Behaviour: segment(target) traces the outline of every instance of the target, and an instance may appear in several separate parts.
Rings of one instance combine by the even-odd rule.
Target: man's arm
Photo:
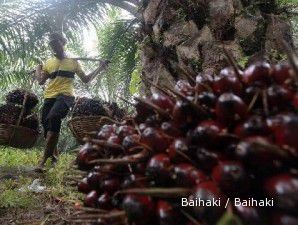
[[[104,61],[100,63],[99,67],[94,70],[94,71],[87,75],[81,70],[76,74],[81,78],[82,82],[87,83],[91,82],[94,78],[107,68],[109,61]]]
[[[46,81],[48,78],[48,74],[44,71],[42,69],[42,65],[38,65],[36,68],[35,73],[35,77],[38,82],[39,85],[44,85]]]

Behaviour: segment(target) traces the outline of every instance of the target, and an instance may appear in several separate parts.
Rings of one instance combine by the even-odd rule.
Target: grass
[[[83,197],[78,193],[75,186],[68,185],[67,181],[67,177],[73,173],[72,167],[72,163],[75,157],[74,154],[65,153],[61,154],[57,165],[53,169],[49,164],[46,166],[47,172],[42,175],[27,173],[25,169],[36,166],[42,154],[42,151],[38,149],[28,150],[27,151],[9,148],[0,148],[0,223],[3,224],[1,218],[5,217],[9,212],[16,211],[22,211],[22,213],[31,212],[35,210],[40,210],[54,200],[73,204]],[[32,184],[33,180],[39,178],[42,186],[46,186],[46,191],[42,193],[36,193],[26,190],[21,192],[20,189]],[[12,175],[14,179],[1,179],[1,177],[2,177],[8,174]],[[16,213],[18,216],[19,212]]]
[[[0,166],[9,166],[13,167],[14,166],[23,166],[21,165],[28,166],[36,166],[40,158],[42,153],[41,150],[36,149],[30,150],[21,150],[10,148],[0,148]]]

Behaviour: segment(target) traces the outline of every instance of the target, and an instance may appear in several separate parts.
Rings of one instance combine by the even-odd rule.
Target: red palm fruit
[[[129,222],[138,224],[143,225],[151,224],[155,214],[155,207],[154,203],[150,197],[142,195],[141,195],[130,194],[125,196],[122,203],[122,207],[125,211],[128,218]]]
[[[124,138],[122,142],[122,146],[126,149],[128,150],[128,149],[138,146],[138,144],[140,140],[140,136],[136,134],[132,134],[134,135],[129,135]]]
[[[273,212],[271,216],[270,217],[270,225],[297,225],[298,223],[298,217],[294,215],[286,214],[282,212]]]
[[[234,206],[235,212],[239,217],[243,223],[245,225],[260,225],[264,224],[262,222],[261,216],[257,209],[254,207],[248,206],[236,205]]]
[[[235,124],[235,122],[245,119],[248,113],[248,109],[247,105],[243,102],[241,98],[236,95],[229,93],[225,93],[220,96],[216,105],[216,115],[219,121],[223,124],[228,125]]]
[[[269,64],[265,62],[261,62],[250,65],[244,72],[243,75],[243,80],[246,84],[251,85],[251,84],[258,83],[262,85],[265,85],[270,83],[271,75],[272,70],[270,64]]]
[[[155,114],[155,113],[152,109],[148,107],[148,105],[142,102],[138,101],[135,105],[135,107],[137,114],[135,118],[136,121],[140,123],[145,121],[146,118],[150,116]]]
[[[129,167],[127,166],[129,165],[118,164],[120,165],[115,165],[115,167],[113,171],[116,173],[120,174],[124,174],[129,173],[131,172]],[[126,159],[124,158],[129,158],[129,156],[125,156],[122,158]]]
[[[205,74],[201,73],[196,76],[196,84],[195,89],[196,93],[200,93],[199,94],[208,90],[209,88],[209,92],[211,87],[212,87],[212,83],[214,82],[213,76],[209,75],[211,74]]]
[[[215,107],[217,99],[215,95],[211,92],[201,92],[198,96],[198,102],[202,105],[206,107],[212,108]]]
[[[292,92],[285,88],[281,86],[277,85],[271,85],[267,90],[268,101],[269,105],[271,108],[282,109],[291,105],[291,101],[293,97],[293,96]]]
[[[143,163],[139,163],[132,165],[133,170],[135,173],[144,174],[146,170],[146,164],[142,162]]]
[[[125,178],[122,183],[121,186],[122,189],[134,188],[138,188],[145,187],[149,185],[147,180],[145,176],[144,178],[144,175],[138,174],[131,174],[131,175]]]
[[[89,152],[93,150],[92,144],[90,142],[86,142],[79,151],[79,155],[80,157],[80,153],[82,153]],[[79,158],[77,159],[80,160]]]
[[[178,80],[175,86],[175,89],[182,94],[186,96],[193,96],[194,94],[194,89],[187,81],[183,80],[179,80],[179,82]]]
[[[286,81],[291,79],[292,77],[291,73],[293,72],[290,66],[291,65],[285,64],[277,64],[273,66],[272,75],[273,79],[279,84],[281,85],[285,83]]]
[[[140,125],[139,123],[139,128],[140,132],[143,132],[147,127],[148,129],[148,125],[145,123],[141,123]]]
[[[211,170],[217,165],[220,158],[220,157],[219,153],[216,153],[208,150],[204,148],[197,148],[196,153],[196,161],[200,169],[204,170],[205,171],[209,171]]]
[[[111,144],[120,145],[121,143],[121,139],[116,135],[112,135],[108,138],[107,142]]]
[[[248,177],[246,173],[245,169],[241,162],[235,161],[220,161],[217,166],[213,169],[212,174],[212,178],[217,184],[228,196],[237,196],[241,194],[247,190],[249,181],[248,183]]]
[[[276,132],[281,126],[283,122],[283,117],[288,114],[286,114],[282,115],[284,114],[279,114],[272,117],[268,117],[266,120],[266,123],[268,127],[270,130],[270,132]]]
[[[207,176],[204,173],[193,166],[189,164],[183,163],[185,164],[179,164],[174,166],[173,169],[173,178],[176,185],[183,187],[191,187],[196,185],[207,180]]]
[[[257,136],[255,137],[251,137],[244,140],[240,142],[236,148],[236,156],[243,161],[244,164],[257,172],[257,176],[265,173],[272,173],[281,167],[284,160],[284,155],[277,150],[275,150],[276,146],[270,143],[267,138]]]
[[[95,166],[92,164],[90,164],[90,161],[94,160],[98,157],[98,153],[96,151],[95,152],[93,147],[90,143],[86,143],[81,149],[78,154],[77,158],[78,168],[81,170],[89,170],[93,168]]]
[[[108,192],[104,192],[102,195],[101,194],[97,200],[97,204],[98,208],[106,210],[110,210],[113,209],[113,206],[111,197]]]
[[[247,105],[251,104],[252,101],[258,93],[258,96],[253,106],[253,109],[257,109],[255,108],[261,109],[259,108],[263,109],[263,103],[262,98],[260,92],[261,94],[260,88],[255,86],[249,86],[245,88],[244,92],[243,99]]]
[[[83,178],[78,184],[78,190],[79,192],[87,194],[88,193],[91,191],[91,188],[87,181],[87,178]]]
[[[274,132],[275,136],[275,141],[276,139],[277,144],[282,145],[287,145],[293,148],[298,152],[298,143],[297,139],[298,135],[298,116],[293,114],[291,115],[284,115],[282,118],[282,124],[281,122],[280,126],[277,126]]]
[[[225,210],[224,206],[225,204],[226,198],[225,196],[220,190],[216,183],[211,181],[208,181],[201,183],[196,186],[194,192],[190,196],[188,200],[189,202],[198,200],[204,201],[205,203],[209,202],[210,203],[214,201],[215,200],[221,200],[219,201],[221,202],[216,202],[217,205],[219,203],[219,205],[207,206],[202,206],[202,204],[192,207],[193,214],[197,219],[202,220],[207,224],[215,224],[218,220],[223,214]]]
[[[215,79],[213,83],[213,89],[215,93],[220,94],[227,92],[231,92],[237,95],[241,95],[242,91],[242,86],[235,73],[233,69],[231,68],[226,68],[222,70],[221,70],[220,74]]]
[[[181,224],[182,220],[182,216],[179,212],[179,211],[174,208],[169,202],[162,200],[158,200],[156,208],[157,221],[158,225],[174,225]]]
[[[142,143],[150,147],[153,151],[158,152],[164,152],[168,147],[170,143],[170,139],[163,134],[162,131],[159,130],[155,128],[149,127],[143,131],[143,132],[141,136],[141,143]]]
[[[177,100],[175,106],[173,110],[173,121],[176,127],[183,130],[187,129],[190,127],[195,126],[195,124],[199,121],[200,117],[200,115],[192,105],[190,102],[186,101],[183,101]]]
[[[152,178],[157,185],[167,185],[171,184],[171,176],[170,172],[172,165],[170,161],[170,158],[165,154],[157,154],[152,157],[147,164],[146,173],[150,178]]]
[[[120,139],[122,139],[127,136],[130,135],[136,134],[135,128],[131,126],[125,125],[121,126],[119,126],[116,132]]]
[[[161,119],[159,115],[158,114],[154,114],[154,115],[149,116],[145,119],[145,123],[146,123],[148,127],[158,127],[160,125],[161,121]]]
[[[100,169],[103,171],[107,172],[111,171],[115,171],[117,167],[116,165],[110,164],[107,164],[100,166]],[[110,175],[108,174],[104,177],[108,177]]]
[[[174,104],[171,98],[168,96],[158,93],[153,93],[151,97],[151,102],[154,104],[167,111],[170,113],[172,112],[174,105]]]
[[[292,104],[295,108],[296,109],[298,109],[298,94],[297,94],[293,97]]]
[[[120,190],[121,183],[119,179],[117,178],[109,178],[111,179],[106,179],[101,181],[100,184],[100,189],[104,191],[105,191],[110,194],[114,194],[116,191]]]
[[[94,191],[89,192],[87,196],[85,197],[84,201],[84,205],[87,207],[96,208],[97,206],[97,202],[98,196],[97,192],[93,190]]]
[[[116,132],[116,130],[114,126],[112,125],[104,125],[100,130],[97,136],[100,139],[107,140],[110,136]]]
[[[186,154],[187,154],[189,150],[188,148],[188,144],[186,140],[182,138],[179,138],[174,140],[167,150],[167,152],[171,160],[172,160],[176,161],[174,162],[185,161],[181,156],[179,153],[180,152]]]
[[[100,187],[100,183],[103,177],[103,175],[98,172],[90,172],[87,177],[87,182],[92,189],[94,190],[98,190]]]
[[[269,134],[269,129],[267,125],[266,121],[264,121],[262,117],[258,116],[253,116],[251,117],[243,123],[239,124],[236,128],[234,133],[238,136],[242,138],[244,137],[260,135],[261,136],[265,136]]]
[[[216,122],[212,120],[204,120],[192,131],[188,133],[188,138],[192,144],[207,147],[217,147],[216,144],[219,143],[220,135],[223,131],[222,127]]]
[[[281,174],[275,175],[265,180],[264,185],[264,191],[266,196],[274,199],[274,206],[287,211],[289,212],[298,213],[298,178],[290,174],[285,173],[287,174]]]
[[[173,137],[178,137],[182,135],[180,130],[171,122],[163,122],[161,126],[162,131],[166,134]]]

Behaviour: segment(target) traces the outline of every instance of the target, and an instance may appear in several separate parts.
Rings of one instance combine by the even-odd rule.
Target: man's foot
[[[51,162],[52,166],[56,166],[58,162],[58,157],[54,156],[51,157]]]
[[[54,132],[49,131],[48,133],[47,131],[46,141],[46,145],[44,150],[44,154],[42,160],[39,165],[39,168],[43,168],[45,165],[48,158],[50,158],[52,159],[52,163],[54,166],[57,161],[57,157],[54,156],[57,155],[58,155],[57,145],[59,134]]]
[[[44,169],[46,162],[45,158],[44,158],[39,162],[38,166],[34,169],[36,172],[44,172],[45,171],[45,167]]]
[[[53,153],[53,156],[57,158],[58,158],[59,154],[59,152],[57,148],[56,147]]]
[[[43,166],[38,166],[34,168],[33,171],[37,173],[44,173],[46,171]]]

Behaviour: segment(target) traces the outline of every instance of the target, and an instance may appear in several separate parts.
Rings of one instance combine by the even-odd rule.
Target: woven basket
[[[103,119],[107,117],[97,116],[83,116],[81,117],[74,117],[68,122],[68,126],[76,139],[80,144],[84,144],[83,139],[86,137],[93,137],[96,135],[96,131],[98,131],[103,125],[109,123]]]
[[[39,136],[39,132],[36,131],[29,128],[20,126],[5,124],[0,124],[0,145],[4,145],[16,148],[20,148],[23,149],[28,148],[32,148],[35,144]]]

